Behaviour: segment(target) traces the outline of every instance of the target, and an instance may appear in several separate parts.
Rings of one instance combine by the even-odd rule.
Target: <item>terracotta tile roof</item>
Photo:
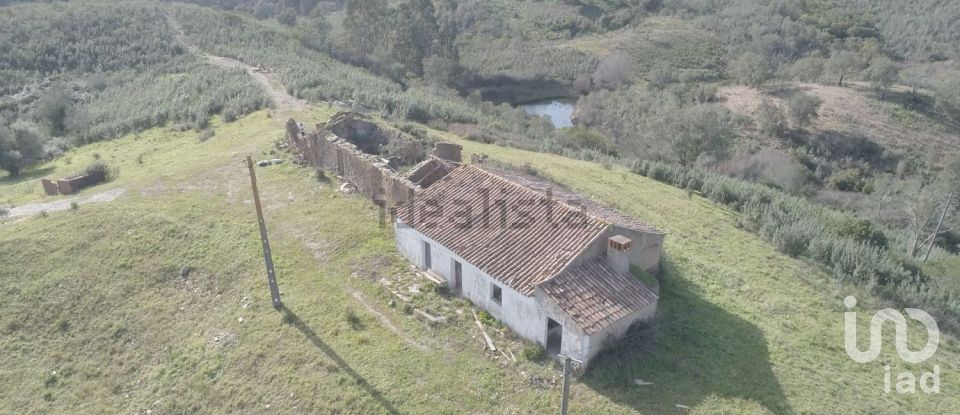
[[[397,220],[434,240],[491,276],[524,295],[531,296],[538,284],[558,274],[608,228],[609,224],[555,199],[547,199],[542,194],[474,166],[463,166],[457,168],[422,192],[415,199],[397,208]]]
[[[540,287],[563,311],[569,315],[586,334],[592,334],[630,314],[657,302],[658,296],[635,277],[629,274],[615,272],[606,265],[605,258],[597,258],[569,268],[560,275],[541,284]]]
[[[582,206],[587,213],[624,228],[651,233],[663,234],[663,232],[650,225],[636,219],[615,209],[596,202],[585,196],[547,179],[512,170],[483,166],[483,169],[499,176],[545,195],[549,189],[551,197],[577,207]]]

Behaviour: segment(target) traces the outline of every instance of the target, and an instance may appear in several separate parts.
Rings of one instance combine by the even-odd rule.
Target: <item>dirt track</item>
[[[112,201],[124,193],[125,189],[119,188],[92,195],[86,198],[76,197],[43,203],[36,203],[13,207],[8,213],[8,217],[12,218],[36,215],[42,212],[64,211],[71,208],[71,203],[75,202],[79,205]]]
[[[167,14],[167,19],[175,34],[177,40],[192,53],[202,57],[212,64],[227,68],[243,68],[252,78],[258,82],[274,103],[275,109],[282,112],[296,112],[305,110],[308,102],[298,99],[287,92],[274,75],[238,60],[226,57],[212,55],[203,51],[193,44],[171,12]]]

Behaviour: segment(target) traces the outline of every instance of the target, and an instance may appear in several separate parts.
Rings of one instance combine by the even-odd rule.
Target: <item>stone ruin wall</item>
[[[355,186],[359,192],[371,198],[375,203],[391,207],[401,204],[414,197],[421,188],[392,169],[378,157],[365,153],[352,143],[338,136],[321,124],[317,126],[316,130],[307,134],[301,134],[297,122],[291,119],[287,123],[287,133],[288,141],[296,150],[306,164],[334,173]]]
[[[49,196],[60,195],[69,195],[77,192],[84,188],[98,184],[107,180],[103,175],[81,174],[73,176],[57,180],[43,178],[41,181],[45,194]]]

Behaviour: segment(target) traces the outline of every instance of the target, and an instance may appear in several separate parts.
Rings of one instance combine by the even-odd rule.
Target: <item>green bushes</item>
[[[161,6],[151,3],[117,2],[99,2],[95,4],[60,3],[54,6],[39,4],[22,5],[0,15],[0,68],[44,74],[69,72],[82,73],[123,70],[157,65],[185,52],[175,41],[163,18]]]
[[[884,46],[898,55],[915,60],[938,60],[945,54],[955,54],[956,34],[956,22],[960,21],[960,3],[951,1],[918,3],[916,4],[899,0],[845,0],[845,2],[876,16],[877,24],[884,39]]]
[[[348,308],[344,313],[344,319],[349,325],[353,330],[362,330],[365,326],[362,319],[360,317],[353,309]]]
[[[730,207],[739,212],[739,225],[768,241],[779,251],[794,257],[808,257],[832,269],[838,283],[850,282],[871,287],[876,293],[899,302],[924,306],[955,318],[960,318],[960,307],[953,298],[957,295],[927,285],[925,276],[910,264],[901,261],[888,248],[890,236],[867,220],[854,215],[829,209],[762,185],[749,183],[721,175],[661,162],[641,161],[634,165],[633,172],[668,184],[701,192],[707,198]]]
[[[559,48],[550,43],[533,41],[525,42],[501,38],[483,38],[469,40],[461,50],[461,63],[478,75],[484,77],[506,76],[517,79],[533,79],[543,76],[571,81],[579,75],[592,73],[598,64],[598,59],[592,55],[572,48]]]
[[[481,310],[477,315],[479,320],[485,324],[489,326],[497,327],[501,323],[492,316],[492,315],[485,310]]]
[[[811,241],[815,238],[815,228],[806,223],[800,222],[794,222],[786,225],[777,227],[769,224],[765,228],[769,234],[767,238],[771,241],[775,248],[784,253],[793,257],[799,257],[806,254]]]
[[[834,225],[838,236],[852,239],[861,242],[865,242],[875,246],[887,248],[888,239],[884,233],[874,227],[873,223],[866,219],[858,218],[847,218],[846,220],[835,223]]]
[[[223,113],[225,118],[244,114],[269,106],[270,100],[258,85],[241,69],[222,69],[191,59],[171,69],[173,73],[156,72],[143,74],[107,87],[98,97],[85,107],[90,123],[76,132],[83,142],[88,142],[115,137],[169,123],[182,124],[198,130],[205,129],[210,118],[214,115]],[[130,91],[138,91],[135,95]]]
[[[852,191],[861,192],[866,184],[865,180],[863,180],[861,171],[856,168],[847,168],[839,171],[833,174],[829,179],[830,186],[837,190],[850,192]]]
[[[597,132],[581,126],[574,126],[563,130],[561,137],[563,146],[575,149],[582,149],[584,148],[593,149],[605,152],[615,152],[615,146],[608,138]]]
[[[11,125],[17,124],[14,120],[36,120],[45,136],[62,137],[65,143],[83,143],[112,138],[169,123],[181,124],[200,130],[206,126],[211,116],[220,114],[228,121],[269,105],[270,99],[243,70],[219,68],[188,52],[177,42],[172,29],[166,22],[166,9],[149,2],[126,1],[118,2],[31,4],[14,7],[0,15],[0,72],[13,82],[0,84],[0,94],[6,95],[3,105]]]
[[[198,137],[198,141],[201,142],[205,142],[214,136],[215,136],[215,130],[212,128],[208,128],[204,130],[203,130],[199,136]]]
[[[109,182],[119,177],[119,170],[116,168],[112,168],[103,161],[95,161],[86,167],[83,173],[96,179],[96,182]]]
[[[541,346],[537,344],[525,344],[520,353],[521,357],[525,360],[532,362],[538,362],[542,360],[547,357],[546,350]]]
[[[403,85],[388,78],[378,76],[364,69],[339,62],[324,54],[305,47],[289,32],[242,15],[224,13],[210,9],[188,5],[176,5],[174,14],[185,32],[202,50],[215,55],[231,57],[252,65],[263,65],[275,72],[291,94],[310,101],[344,101],[355,109],[374,111],[386,117],[429,123],[439,128],[468,124],[479,126],[484,135],[483,141],[506,143],[533,150],[561,152],[563,147],[550,144],[559,134],[545,121],[528,117],[522,110],[505,105],[473,102],[458,95],[455,91],[415,84]],[[225,107],[225,113],[229,113],[231,108]]]
[[[17,176],[26,167],[39,160],[43,152],[44,141],[33,126],[21,123],[15,123],[9,127],[0,124],[0,170],[5,170],[12,176]]]

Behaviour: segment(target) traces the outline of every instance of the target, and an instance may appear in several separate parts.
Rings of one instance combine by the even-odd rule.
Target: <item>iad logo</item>
[[[909,308],[904,309],[908,316],[924,325],[927,331],[927,343],[920,351],[913,351],[909,349],[907,341],[907,320],[900,311],[888,308],[878,311],[871,320],[869,346],[866,351],[861,351],[857,345],[857,313],[852,311],[845,312],[844,320],[845,338],[845,348],[848,355],[855,361],[859,363],[868,363],[874,361],[880,354],[882,341],[881,334],[883,323],[887,321],[894,322],[896,331],[895,344],[898,354],[903,361],[910,363],[922,363],[934,355],[938,348],[940,336],[939,328],[935,320],[927,313],[919,309]],[[933,372],[922,373],[920,380],[920,389],[926,393],[940,393],[940,370],[939,365],[934,365]],[[916,388],[916,379],[913,374],[908,371],[898,374],[896,388],[898,393],[914,393]],[[884,391],[889,393],[891,380],[890,367],[888,364],[885,368],[884,381]],[[844,299],[844,304],[848,310],[852,310],[857,304],[856,297],[849,296]]]

